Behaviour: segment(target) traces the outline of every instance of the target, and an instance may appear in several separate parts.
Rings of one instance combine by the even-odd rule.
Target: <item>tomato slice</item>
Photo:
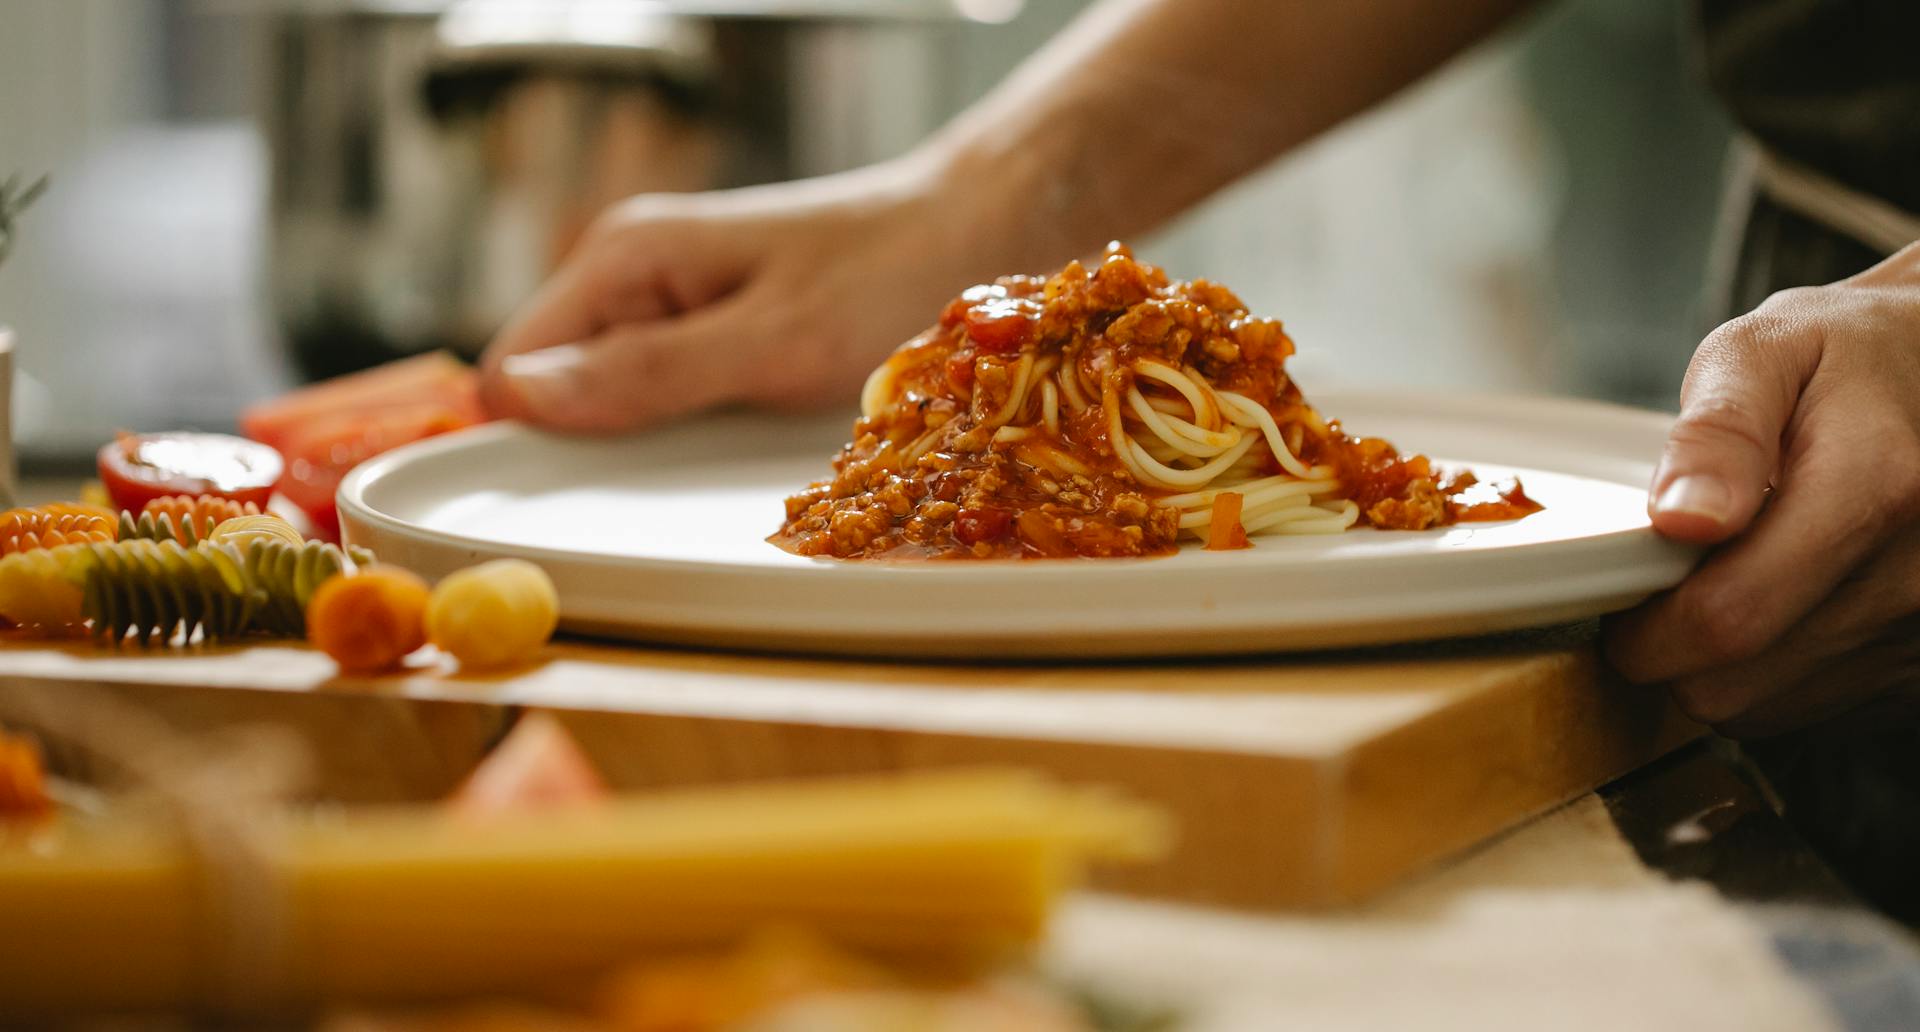
[[[346,473],[367,459],[404,444],[473,425],[465,413],[431,402],[425,404],[338,413],[315,420],[286,438],[287,471],[279,486],[282,494],[311,519],[320,537],[337,538],[339,527],[334,495]]]
[[[97,461],[99,475],[113,505],[123,510],[138,512],[150,500],[169,495],[212,495],[255,504],[265,509],[285,466],[279,452],[267,445],[226,434],[183,432],[145,434],[122,434],[99,450]]]
[[[433,352],[299,388],[286,394],[248,407],[238,419],[244,435],[291,453],[297,439],[314,435],[314,424],[348,413],[402,409],[433,403],[458,416],[466,426],[486,420],[479,398],[475,370],[445,352]]]
[[[450,809],[465,817],[483,817],[520,810],[531,810],[596,802],[608,798],[611,790],[588,756],[557,719],[537,713],[524,718],[482,762],[449,801]]]
[[[445,353],[432,353],[301,388],[283,396],[249,407],[239,421],[246,436],[275,446],[287,457],[287,470],[278,487],[285,499],[308,516],[318,536],[338,537],[335,496],[340,480],[357,464],[396,446],[485,421],[479,401],[476,372]]]

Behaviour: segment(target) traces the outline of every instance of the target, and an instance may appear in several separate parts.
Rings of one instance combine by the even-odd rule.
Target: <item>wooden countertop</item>
[[[1557,635],[1421,649],[1214,663],[999,667],[861,663],[558,643],[541,666],[501,677],[461,677],[438,659],[391,678],[339,679],[325,659],[299,646],[267,644],[163,656],[70,643],[11,642],[0,648],[0,699],[94,690],[135,703],[188,731],[272,721],[313,745],[324,795],[344,801],[428,800],[445,794],[528,706],[560,712],[617,782],[627,787],[988,760],[1039,763],[1072,778],[1110,780],[1214,825],[1175,877],[1108,884],[1123,891],[1284,909],[1265,915],[1088,894],[1067,907],[1045,960],[1050,969],[1175,1010],[1203,1032],[1274,1027],[1276,1013],[1311,1027],[1378,1027],[1381,1021],[1437,1027],[1435,1004],[1469,1002],[1477,1027],[1539,1026],[1538,997],[1513,986],[1558,985],[1554,1027],[1826,1028],[1862,994],[1920,974],[1920,963],[1896,933],[1876,940],[1879,981],[1797,962],[1777,921],[1663,881],[1654,871],[1706,878],[1742,899],[1810,901],[1850,929],[1881,928],[1721,758],[1697,746],[1609,783],[1596,798],[1582,794],[1693,734],[1652,698],[1618,708],[1618,687],[1596,674],[1579,629]],[[1579,777],[1470,820],[1423,819],[1445,833],[1413,836],[1422,847],[1350,885],[1321,865],[1307,895],[1272,876],[1275,837],[1321,819],[1275,806],[1290,768],[1360,774],[1352,799],[1368,798],[1368,770],[1393,772],[1388,783],[1445,789],[1446,757],[1494,754],[1524,762],[1486,765],[1500,776],[1453,785],[1454,798],[1538,778],[1538,762],[1593,739],[1596,727],[1627,752],[1588,752]],[[1653,968],[1699,988],[1696,993],[1619,993],[1620,977]],[[1428,737],[1448,751],[1405,751],[1437,727],[1485,726],[1489,704],[1508,736]],[[1488,946],[1486,924],[1464,918],[1492,910],[1519,952]],[[1382,995],[1350,971],[1391,973],[1404,990]],[[1576,914],[1595,914],[1632,935],[1591,936]],[[1372,901],[1303,913],[1284,907],[1334,903],[1357,893]],[[1414,763],[1363,762],[1380,744]],[[1547,819],[1526,820],[1566,798],[1579,800]],[[50,497],[47,483],[28,481],[25,497]],[[1745,1001],[1728,1010],[1694,1006],[1700,1000]],[[1441,973],[1440,981],[1405,980],[1425,967]]]
[[[1102,887],[1184,900],[1266,908],[1333,905],[1370,896],[1412,873],[1657,757],[1697,733],[1660,695],[1615,684],[1601,675],[1586,634],[1577,629],[1466,645],[1233,661],[1071,665],[877,663],[559,642],[533,667],[501,675],[466,677],[432,656],[399,675],[339,678],[330,660],[298,643],[157,649],[14,640],[0,648],[0,674],[18,690],[57,694],[96,685],[198,725],[268,719],[302,729],[332,794],[343,798],[428,797],[447,789],[523,706],[554,711],[618,788],[652,787],[964,765],[1028,766],[1074,781],[1110,784],[1162,807],[1180,824],[1179,842],[1167,863],[1104,877]],[[398,764],[409,769],[371,780],[370,772]]]
[[[1136,896],[1084,895],[1066,907],[1044,958],[1048,969],[1151,1008],[1170,1008],[1201,1032],[1272,1028],[1274,1014],[1296,1014],[1307,1028],[1445,1027],[1433,1016],[1455,1006],[1486,1028],[1537,1026],[1550,998],[1569,1008],[1558,1028],[1832,1028],[1833,1000],[1863,991],[1859,977],[1791,968],[1777,948],[1784,932],[1699,886],[1669,884],[1634,851],[1686,873],[1750,870],[1767,855],[1796,874],[1779,893],[1844,912],[1854,942],[1870,917],[1784,832],[1755,850],[1754,824],[1784,828],[1713,755],[1697,748],[1612,783],[1599,799],[1564,785],[1500,816],[1498,829],[1436,818],[1445,834],[1402,840],[1441,846],[1402,864],[1358,906],[1329,895],[1300,899],[1297,879],[1280,877],[1290,836],[1338,866],[1324,831],[1333,811],[1286,813],[1290,768],[1359,772],[1349,810],[1379,791],[1370,770],[1406,790],[1405,764],[1372,765],[1364,757],[1384,739],[1389,757],[1462,714],[1520,713],[1495,723],[1534,734],[1553,726],[1594,731],[1578,702],[1607,704],[1612,684],[1590,677],[1577,634],[1568,638],[1224,664],[987,667],[848,663],[560,642],[540,667],[492,678],[461,677],[438,659],[394,677],[339,679],[325,658],[297,645],[263,644],[168,654],[101,650],[93,644],[12,642],[0,648],[0,704],[29,696],[51,705],[93,691],[139,705],[182,729],[211,732],[268,721],[310,743],[325,796],[348,801],[428,800],[445,794],[528,706],[559,713],[616,781],[625,787],[980,761],[1024,761],[1078,780],[1108,780],[1174,809],[1199,847],[1166,872],[1101,884]],[[1879,944],[1888,979],[1920,972],[1893,936]],[[1537,761],[1542,749],[1503,753],[1499,734],[1470,739],[1477,753]],[[1267,913],[1198,908],[1179,900],[1245,904]],[[1555,805],[1557,795],[1578,800],[1546,819],[1525,819]],[[1393,972],[1395,994],[1376,992],[1377,972]],[[1644,979],[1637,995],[1618,992],[1620,978]]]

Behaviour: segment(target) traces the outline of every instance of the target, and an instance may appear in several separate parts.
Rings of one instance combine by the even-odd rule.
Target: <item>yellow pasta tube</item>
[[[176,830],[117,822],[111,828],[68,826],[32,847],[0,841],[0,987],[0,1012],[51,1010],[83,1003],[97,1007],[185,1007],[231,972],[213,970],[234,936],[259,948],[243,959],[276,961],[251,987],[274,1002],[414,998],[534,989],[652,953],[724,947],[769,924],[805,927],[839,945],[885,955],[947,961],[992,960],[1037,940],[1058,897],[1093,859],[1141,859],[1165,844],[1160,815],[1137,804],[1018,771],[944,772],[667,792],[592,805],[465,820],[436,809],[337,812],[246,821],[257,840],[231,856],[194,853]],[[202,909],[243,888],[253,890],[244,909]]]

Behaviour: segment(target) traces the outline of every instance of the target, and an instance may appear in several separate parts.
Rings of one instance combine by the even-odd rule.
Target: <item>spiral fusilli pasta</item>
[[[110,514],[89,506],[62,504],[10,509],[0,514],[0,555],[90,541],[112,541],[116,534],[115,522]]]
[[[279,539],[253,540],[240,549],[231,543],[202,541],[189,549],[173,539],[133,538],[115,542],[93,542],[39,549],[0,557],[0,615],[14,624],[52,630],[72,627],[114,642],[132,636],[143,644],[199,635],[210,642],[254,631],[283,636],[304,635],[306,609],[318,584],[340,572],[352,573],[374,560],[363,548],[344,551],[330,543],[306,542],[297,547]]]
[[[74,571],[86,552],[87,544],[71,544],[13,553],[0,558],[0,616],[17,625],[53,630],[80,627],[83,622],[81,581]]]
[[[122,511],[119,515],[117,533],[118,540],[125,541],[139,540],[160,541],[170,541],[192,548],[204,538],[192,522],[180,524],[168,513],[143,513],[136,518],[131,512]],[[208,525],[203,529],[210,531],[212,526]]]
[[[141,643],[166,642],[179,632],[190,638],[197,632],[210,642],[245,632],[266,601],[266,593],[247,578],[240,553],[229,547],[203,544],[187,549],[177,541],[136,539],[107,544],[84,545],[76,567],[82,580],[82,610],[96,636],[117,642],[131,635]]]
[[[261,540],[250,543],[244,555],[244,572],[249,581],[264,591],[265,601],[255,617],[255,629],[282,635],[297,636],[305,634],[307,607],[320,584],[340,572],[352,573],[372,560],[371,554],[359,549],[352,549],[354,556],[331,544],[311,541],[295,546],[279,540]]]
[[[302,545],[305,540],[295,528],[283,518],[270,514],[248,514],[227,519],[215,526],[205,539],[211,542],[230,544],[244,552],[255,541],[276,541],[296,547]]]
[[[137,536],[160,541],[169,536],[188,548],[208,538],[212,530],[221,523],[237,517],[261,514],[258,506],[251,502],[241,503],[216,495],[172,495],[149,501],[138,515],[123,513],[120,521],[121,539]]]

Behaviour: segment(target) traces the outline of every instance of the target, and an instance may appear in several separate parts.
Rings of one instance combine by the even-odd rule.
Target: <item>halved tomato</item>
[[[337,537],[339,527],[334,498],[339,484],[347,472],[368,458],[412,441],[483,422],[487,418],[478,398],[477,373],[447,353],[431,353],[305,387],[246,409],[239,420],[244,434],[280,449],[287,459],[286,472],[279,485],[280,494],[307,515],[319,536]]]
[[[99,475],[112,503],[120,509],[137,512],[150,500],[169,495],[215,495],[265,507],[284,468],[281,454],[269,445],[225,434],[185,432],[122,434],[99,450],[97,461]]]

